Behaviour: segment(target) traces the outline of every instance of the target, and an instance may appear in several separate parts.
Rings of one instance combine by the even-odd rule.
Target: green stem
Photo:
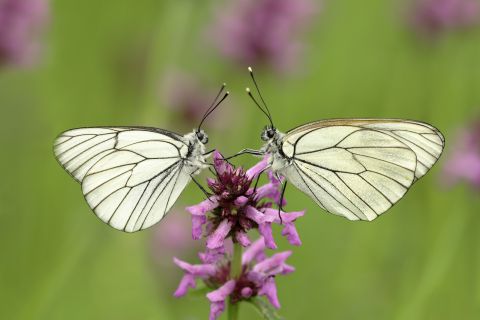
[[[240,244],[234,242],[233,252],[230,271],[230,279],[234,279],[238,278],[241,274],[242,270],[242,248]],[[229,303],[228,314],[228,320],[238,320],[238,303],[233,304],[230,299]]]

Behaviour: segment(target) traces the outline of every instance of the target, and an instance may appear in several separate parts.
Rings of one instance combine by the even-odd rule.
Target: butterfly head
[[[264,128],[261,134],[261,139],[264,141],[270,141],[275,138],[278,134],[278,132],[276,128],[270,125]]]
[[[201,129],[200,130],[196,129],[198,130],[194,130],[195,137],[196,137],[199,142],[203,144],[207,144],[209,140],[208,136],[205,132],[205,131]]]

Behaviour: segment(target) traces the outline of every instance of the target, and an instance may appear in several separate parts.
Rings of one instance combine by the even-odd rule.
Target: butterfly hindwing
[[[183,159],[188,152],[188,148],[179,135],[166,131],[154,128],[132,127],[124,128],[85,128],[69,130],[60,135],[56,140],[54,149],[56,157],[60,163],[75,179],[81,183],[83,192],[88,204],[100,219],[117,229],[129,232],[133,232],[147,228],[163,218],[190,180],[190,176],[183,168]]]
[[[431,126],[420,122],[398,120],[341,119],[314,122],[289,131],[283,138],[282,150],[286,157],[291,158],[291,165],[284,168],[281,173],[293,184],[312,198],[322,207],[329,212],[346,217],[351,220],[373,220],[400,200],[414,182],[428,171],[438,159],[443,149],[444,139],[440,132]]]

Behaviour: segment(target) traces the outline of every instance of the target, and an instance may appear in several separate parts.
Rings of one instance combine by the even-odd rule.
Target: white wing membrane
[[[171,207],[190,180],[190,175],[183,168],[183,159],[188,151],[187,145],[182,141],[180,136],[169,132],[150,128],[82,128],[64,132],[55,141],[54,152],[59,162],[75,179],[81,183],[83,192],[88,204],[100,219],[117,229],[129,232],[133,232],[147,228],[161,220]]]
[[[438,130],[426,124],[412,121],[394,120],[345,119],[321,121],[303,126],[288,132],[283,139],[282,151],[291,160],[291,164],[280,172],[293,184],[312,198],[323,208],[332,213],[343,216],[351,220],[373,220],[402,198],[412,184],[426,173],[438,159],[443,149],[444,139]]]

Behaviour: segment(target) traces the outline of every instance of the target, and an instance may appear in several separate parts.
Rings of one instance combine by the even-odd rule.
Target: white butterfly
[[[223,89],[224,85],[203,118],[198,128],[183,136],[166,130],[144,127],[105,127],[83,128],[68,130],[57,137],[54,144],[54,152],[57,159],[64,169],[77,181],[81,183],[82,191],[88,204],[100,219],[116,229],[128,232],[133,232],[145,229],[160,221],[168,212],[190,180],[203,169],[207,167],[206,158],[211,152],[205,152],[205,146],[208,141],[208,135],[200,129],[203,122],[227,96],[227,91],[220,101],[216,102]]]
[[[270,125],[263,130],[261,137],[266,143],[259,151],[246,149],[239,153],[251,153],[259,155],[269,154],[271,169],[308,195],[321,207],[331,213],[342,216],[350,220],[373,220],[391,207],[402,198],[415,181],[421,177],[433,166],[440,156],[444,147],[444,136],[431,125],[420,122],[396,119],[345,119],[323,120],[302,125],[283,134],[274,127],[270,113],[259,91],[250,67],[250,73],[265,108],[261,108],[247,87],[249,95],[270,120]],[[282,197],[286,186],[285,182]]]

